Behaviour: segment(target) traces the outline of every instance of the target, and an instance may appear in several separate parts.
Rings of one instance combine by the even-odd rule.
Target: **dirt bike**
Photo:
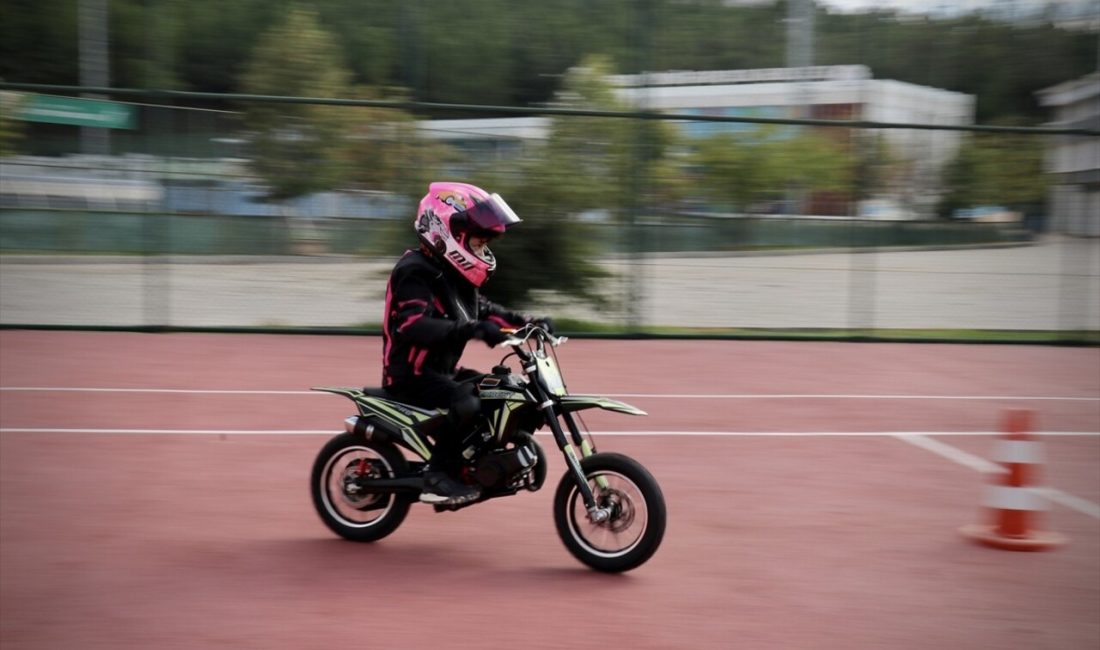
[[[603,572],[623,572],[636,568],[652,557],[663,539],[667,514],[662,491],[648,470],[632,458],[616,453],[597,452],[590,436],[578,423],[577,411],[596,408],[634,415],[647,415],[631,405],[604,397],[568,394],[554,349],[566,341],[533,323],[514,331],[503,344],[509,351],[491,373],[474,377],[483,415],[462,441],[460,480],[481,490],[478,500],[458,505],[431,504],[437,512],[458,510],[491,499],[541,489],[547,477],[547,455],[532,434],[546,425],[568,465],[553,498],[555,527],[566,548],[582,563]],[[356,404],[358,414],[345,419],[345,432],[330,439],[319,452],[312,470],[311,487],[314,506],[326,526],[344,539],[362,542],[377,541],[396,531],[423,490],[423,475],[438,435],[446,435],[449,421],[445,410],[426,410],[396,401],[380,388],[318,387],[313,389],[346,396]],[[506,363],[514,355],[523,374],[514,374]]]

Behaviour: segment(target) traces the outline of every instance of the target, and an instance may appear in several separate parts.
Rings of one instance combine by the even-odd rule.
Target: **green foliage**
[[[555,178],[540,175],[536,169],[530,168],[519,174],[504,176],[480,175],[461,179],[503,196],[522,221],[491,246],[498,263],[498,270],[483,288],[483,293],[494,301],[514,309],[534,311],[552,309],[552,305],[563,300],[586,302],[602,306],[609,298],[601,293],[602,281],[610,275],[598,265],[602,251],[594,232],[595,227],[576,220],[576,211],[581,204],[567,186],[555,186]],[[389,249],[395,251],[416,245],[411,216],[394,224],[397,230],[389,233]],[[427,188],[426,183],[415,197],[417,202]]]
[[[733,211],[751,211],[754,203],[779,199],[790,189],[830,192],[846,192],[851,190],[855,169],[855,158],[838,144],[822,135],[806,131],[795,137],[771,137],[774,129],[764,128],[749,134],[720,133],[697,143],[688,159],[695,173],[697,193]]]
[[[741,69],[783,66],[786,36],[786,3],[745,4],[720,0],[575,0],[434,2],[430,0],[314,0],[308,4],[334,44],[348,56],[345,64],[355,84],[408,87],[412,99],[470,104],[529,105],[550,100],[561,86],[562,75],[590,55],[602,55],[620,71]],[[1035,125],[1047,119],[1033,92],[1095,70],[1098,44],[1095,33],[1066,31],[1045,21],[1011,24],[969,14],[951,18],[903,18],[886,11],[857,14],[834,14],[817,9],[815,62],[822,65],[863,63],[871,67],[875,76],[977,94],[977,118],[985,124],[1013,115]],[[166,86],[213,92],[242,92],[242,67],[258,41],[295,4],[289,0],[111,0],[112,81],[122,87]],[[69,84],[78,82],[76,0],[0,0],[0,77],[8,81]]]
[[[77,23],[77,3],[72,0],[0,0],[0,79],[7,81],[21,81],[43,83],[76,83],[79,77]]]
[[[598,242],[597,226],[580,221],[577,216],[586,211],[616,209],[632,189],[626,174],[636,153],[630,145],[637,139],[630,121],[593,118],[553,119],[549,141],[537,156],[506,177],[478,179],[482,186],[501,193],[524,221],[494,247],[502,269],[486,288],[486,293],[501,303],[526,307],[554,295],[601,304],[609,299],[600,293],[601,282],[608,274],[596,264],[607,247]],[[568,73],[557,104],[577,108],[620,109],[605,76],[611,72],[607,58],[594,57]],[[641,125],[653,129],[654,146],[649,153],[650,165],[660,158],[663,125],[648,123]]]
[[[12,115],[18,110],[24,96],[22,92],[12,92],[5,90],[0,92],[0,156],[6,156],[13,155],[19,151],[19,144],[23,139],[23,125],[26,123],[19,120],[12,119]]]
[[[784,181],[804,188],[826,192],[843,192],[852,188],[855,160],[845,145],[816,132],[806,132],[796,138],[776,141],[767,145],[769,156],[769,170],[776,181]]]
[[[24,94],[7,91],[0,91],[0,156],[15,155],[18,151],[18,146],[24,135],[24,128],[25,122],[11,118],[18,109],[25,96]]]
[[[766,173],[764,164],[763,147],[757,144],[748,143],[731,133],[723,133],[706,138],[697,144],[690,160],[695,171],[701,195],[732,210],[747,210],[749,203],[758,198],[766,187]]]
[[[343,107],[303,104],[279,104],[259,102],[247,105],[246,122],[252,133],[252,154],[254,170],[269,184],[269,198],[278,201],[332,188],[344,178],[346,167],[342,162],[344,137],[350,125],[354,111]],[[346,97],[350,91],[350,74],[342,63],[340,51],[331,38],[320,26],[314,13],[300,8],[292,8],[285,19],[263,35],[246,68],[242,86],[247,93],[262,95],[290,95],[308,97]]]
[[[609,299],[601,293],[602,280],[610,275],[597,264],[603,251],[594,232],[595,226],[579,221],[576,215],[592,206],[595,196],[589,187],[570,185],[577,179],[573,174],[553,167],[555,158],[548,157],[526,166],[517,175],[476,177],[469,180],[488,191],[500,193],[523,221],[491,247],[498,260],[498,272],[486,285],[485,294],[495,301],[517,309],[531,309],[563,298],[600,305]]]
[[[998,205],[1020,209],[1029,209],[1044,202],[1049,181],[1043,170],[1044,151],[1041,138],[1010,134],[969,134],[956,158],[946,172],[945,184],[947,191],[939,210],[942,216],[949,216],[955,209],[985,205]]]
[[[781,67],[785,64],[786,7],[783,1],[765,5],[734,7],[732,3],[721,0],[703,0],[695,2],[663,2],[658,10],[660,23],[646,27],[656,30],[656,44],[653,70],[706,70]]]
[[[402,12],[415,0],[373,0],[369,1],[327,0],[311,0],[310,5],[317,13],[319,21],[345,52],[347,61],[356,83],[364,85],[382,87],[394,85],[403,85],[400,80],[403,54]]]
[[[608,298],[600,293],[601,283],[609,274],[597,265],[600,254],[590,233],[591,227],[576,221],[572,215],[562,215],[553,205],[542,202],[536,195],[527,193],[527,188],[522,185],[510,190],[506,198],[524,221],[492,247],[498,259],[499,271],[485,286],[484,293],[495,301],[519,309],[536,309],[563,299],[576,302],[589,302],[598,305],[604,304]]]
[[[860,62],[870,66],[876,78],[893,79],[977,95],[976,118],[980,123],[992,123],[1010,117],[1025,118],[1030,125],[1042,122],[1046,115],[1033,94],[1038,90],[1085,74],[1096,68],[1097,40],[1095,33],[1067,31],[1044,21],[1013,23],[990,20],[974,14],[942,19],[901,19],[890,11],[851,15],[829,15],[818,12],[818,63],[825,65]]]
[[[346,169],[347,186],[359,189],[391,192],[408,197],[419,197],[427,186],[437,175],[440,165],[453,157],[454,153],[446,146],[420,137],[414,117],[403,111],[392,109],[358,107],[348,111],[345,137],[340,150],[341,163]],[[361,99],[380,99],[378,92],[361,87],[354,90],[354,97]]]
[[[190,26],[181,20],[181,4],[163,3],[157,12],[147,12],[148,3],[142,0],[113,0],[110,4],[109,36],[112,64],[112,85],[145,87],[163,89],[179,89],[183,87],[172,61],[173,45],[188,34],[182,30]],[[122,43],[142,44],[142,47],[112,47]]]
[[[245,123],[252,132],[254,168],[269,184],[271,200],[283,200],[341,186],[350,188],[385,191],[414,197],[433,178],[439,162],[449,158],[446,148],[420,139],[413,116],[396,109],[298,104],[248,103]],[[399,90],[351,85],[352,74],[343,64],[343,54],[329,32],[323,28],[316,13],[292,6],[283,22],[273,26],[260,40],[244,71],[243,88],[249,93],[263,95],[288,95],[310,97],[397,100],[406,98]]]
[[[261,35],[268,32],[277,21],[285,17],[287,3],[268,0],[169,0],[167,6],[156,9],[154,23],[163,32],[169,31],[172,35],[168,44],[163,46],[162,60],[174,70],[175,77],[183,88],[216,92],[246,92],[242,80],[244,69],[256,47]],[[138,0],[148,7],[150,0]]]
[[[569,188],[576,211],[623,208],[637,211],[641,202],[677,196],[679,187],[679,177],[669,169],[666,153],[676,145],[678,135],[674,126],[666,122],[650,120],[609,119],[596,117],[559,117],[552,119],[552,133],[538,174],[543,177],[554,177],[558,187]],[[616,97],[607,79],[614,71],[610,58],[594,55],[568,71],[555,103],[563,107],[607,111],[627,111],[628,107]],[[633,215],[619,213],[619,221],[628,221]]]

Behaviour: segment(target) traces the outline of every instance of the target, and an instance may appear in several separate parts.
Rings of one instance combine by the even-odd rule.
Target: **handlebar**
[[[543,328],[532,323],[528,323],[522,327],[514,329],[505,329],[501,331],[509,335],[509,338],[502,342],[501,346],[517,348],[525,343],[534,336],[537,340],[538,344],[549,343],[552,347],[557,347],[565,343],[569,337],[556,337]]]

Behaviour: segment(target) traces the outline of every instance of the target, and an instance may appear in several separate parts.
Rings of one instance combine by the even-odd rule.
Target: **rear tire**
[[[572,471],[567,472],[560,481],[554,499],[555,523],[559,536],[567,548],[578,560],[596,570],[606,572],[624,572],[636,568],[651,558],[661,544],[666,527],[667,511],[663,495],[655,479],[640,463],[624,455],[615,453],[599,453],[580,460],[581,467],[599,506],[612,508],[611,518],[598,524],[591,522]]]
[[[361,493],[353,481],[364,474],[379,477],[394,477],[408,472],[408,463],[399,450],[391,444],[380,444],[350,433],[344,433],[333,438],[321,449],[314,463],[311,475],[311,490],[314,507],[324,524],[340,537],[356,542],[374,542],[392,533],[406,519],[411,503],[411,496],[393,493]]]

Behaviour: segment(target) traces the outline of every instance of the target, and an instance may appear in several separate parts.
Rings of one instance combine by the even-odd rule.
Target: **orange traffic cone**
[[[1035,513],[1045,509],[1045,499],[1030,488],[1035,484],[1039,466],[1043,463],[1042,444],[1031,436],[1032,412],[1025,410],[1009,410],[1004,415],[1004,434],[995,448],[994,460],[1002,464],[1007,471],[988,485],[984,504],[993,514],[992,525],[974,524],[962,527],[960,531],[963,535],[979,543],[1004,550],[1035,551],[1051,549],[1066,542],[1066,538],[1058,533],[1039,531],[1033,528]]]

